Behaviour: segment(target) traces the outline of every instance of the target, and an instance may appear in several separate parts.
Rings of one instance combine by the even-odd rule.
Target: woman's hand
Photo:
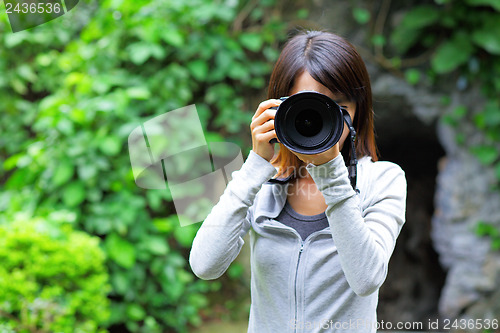
[[[260,103],[252,119],[251,125],[250,125],[252,137],[252,150],[266,160],[270,161],[274,155],[274,144],[268,142],[272,139],[277,137],[274,128],[274,118],[277,111],[269,108],[276,107],[281,103],[281,100],[271,99]]]
[[[310,155],[297,153],[292,151],[293,155],[294,154],[301,160],[307,164],[311,163],[317,166],[326,163],[330,161],[336,157],[340,154],[339,143],[338,143],[333,146],[333,147],[322,153],[318,154]]]

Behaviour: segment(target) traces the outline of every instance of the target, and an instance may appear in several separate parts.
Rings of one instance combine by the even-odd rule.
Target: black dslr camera
[[[323,94],[313,91],[303,91],[290,96],[279,98],[283,101],[279,106],[271,108],[277,110],[274,120],[275,131],[279,142],[292,151],[297,153],[310,155],[322,153],[335,145],[340,139],[342,135],[345,121],[350,131],[350,149],[349,176],[354,189],[356,182],[356,169],[357,161],[355,151],[355,139],[356,133],[351,120],[349,113],[329,97]],[[278,142],[274,138],[271,143]]]
[[[344,120],[343,112],[339,105],[326,95],[312,91],[303,91],[288,97],[284,97],[280,98],[283,102],[278,106],[274,121],[276,134],[279,141],[292,151],[303,154],[318,154],[327,150],[336,144],[342,136]]]

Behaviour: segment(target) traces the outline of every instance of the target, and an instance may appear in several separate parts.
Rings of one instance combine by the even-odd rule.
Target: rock
[[[439,312],[442,318],[457,319],[473,319],[500,318],[500,313],[495,289],[499,282],[500,270],[500,253],[491,250],[491,240],[487,237],[479,237],[475,232],[478,223],[483,221],[500,227],[500,194],[490,189],[495,180],[495,176],[492,171],[483,166],[463,147],[457,144],[455,138],[458,130],[472,140],[477,140],[478,132],[468,123],[463,122],[456,128],[440,123],[438,134],[447,154],[439,172],[435,202],[436,209],[432,223],[432,238],[443,267],[447,269],[447,276],[439,304]],[[467,329],[468,332],[483,331]]]

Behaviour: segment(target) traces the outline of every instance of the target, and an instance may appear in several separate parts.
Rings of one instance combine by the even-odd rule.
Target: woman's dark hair
[[[286,43],[274,67],[270,80],[268,90],[268,99],[277,98],[288,96],[294,84],[296,77],[306,71],[317,81],[328,88],[333,93],[340,93],[350,100],[356,102],[357,107],[353,123],[357,133],[356,146],[357,157],[370,156],[374,161],[378,160],[375,141],[371,87],[368,73],[365,64],[353,45],[343,38],[332,33],[319,31],[305,31],[294,36]],[[277,156],[271,162],[278,166],[280,176],[286,176],[287,168],[298,167],[303,163],[284,146],[280,144],[280,150]],[[346,154],[346,149],[343,149],[344,160],[348,161]],[[350,145],[344,145],[345,148]]]

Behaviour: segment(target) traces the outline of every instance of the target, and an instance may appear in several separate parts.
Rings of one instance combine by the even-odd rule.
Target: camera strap
[[[349,136],[350,146],[350,152],[349,157],[350,159],[348,169],[349,178],[352,186],[356,193],[359,193],[359,191],[356,187],[357,177],[357,165],[358,161],[357,161],[355,144],[356,136],[356,132],[353,126],[351,117],[346,109],[341,108],[344,120],[348,127],[350,132],[350,138]]]

